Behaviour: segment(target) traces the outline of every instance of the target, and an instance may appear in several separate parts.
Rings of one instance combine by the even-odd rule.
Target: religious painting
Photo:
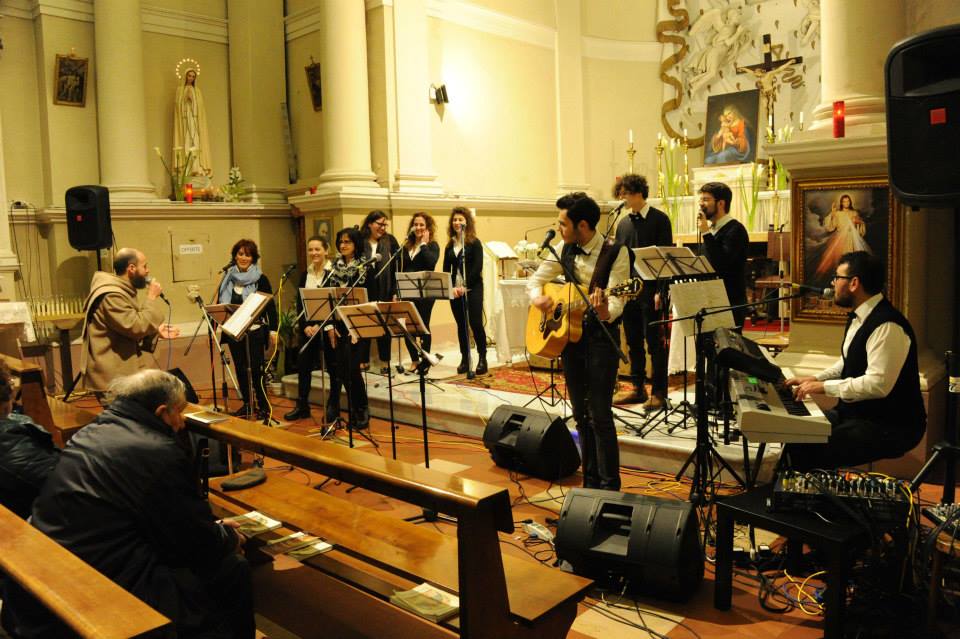
[[[54,104],[71,106],[84,107],[88,75],[88,59],[75,57],[71,54],[67,56],[56,55],[54,98]]]
[[[331,219],[327,218],[319,218],[314,220],[314,235],[321,237],[327,240],[327,242],[332,244],[333,240],[331,233]]]
[[[319,63],[314,62],[305,68],[308,86],[314,111],[322,111],[321,71]]]
[[[757,135],[759,116],[760,93],[757,89],[710,96],[707,101],[707,109],[704,144],[704,165],[722,165],[752,163],[756,157]]]
[[[881,258],[885,262],[887,274],[886,295],[894,305],[900,304],[899,264],[902,216],[885,176],[872,176],[860,178],[840,178],[797,181],[794,186],[792,208],[792,227],[794,231],[794,256],[792,264],[795,282],[819,288],[833,288],[833,278],[841,256],[847,252],[865,250]],[[833,323],[845,323],[847,310],[836,306],[830,296],[810,291],[801,298],[793,299],[792,318]]]

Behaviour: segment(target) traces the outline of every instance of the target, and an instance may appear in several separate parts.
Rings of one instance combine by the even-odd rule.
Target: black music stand
[[[218,351],[222,372],[222,394],[224,401],[224,411],[227,411],[228,377],[239,396],[240,394],[239,385],[230,367],[230,361],[228,353],[222,348],[222,344],[216,339],[216,327],[224,323],[239,306],[232,304],[222,304],[204,305],[202,300],[198,295],[194,300],[200,310],[202,317],[190,342],[184,352],[184,356],[188,355],[202,325],[206,324],[208,331],[210,364],[213,399],[213,411],[219,411],[217,396],[213,349]]]
[[[396,277],[398,289],[398,297],[402,300],[414,301],[419,300],[452,300],[451,274],[447,272],[427,271],[417,272],[397,272]],[[426,380],[438,390],[445,392],[443,388],[431,381]],[[427,334],[430,329],[424,325]]]
[[[249,334],[250,327],[259,320],[260,316],[268,304],[272,302],[274,295],[257,291],[250,294],[239,306],[234,309],[225,322],[221,323],[221,331],[236,341],[244,341],[247,363],[247,377],[248,395],[246,419],[253,421],[253,404],[257,400],[253,383]],[[264,425],[269,426],[269,410],[264,419]]]
[[[332,315],[333,309],[338,298],[337,288],[300,288],[299,292],[301,299],[302,313],[305,322],[314,321],[313,318],[321,317],[328,318]],[[317,350],[320,358],[321,403],[325,407],[328,399],[328,394],[326,390],[324,373],[327,369],[322,341],[320,346]],[[328,435],[326,413],[324,409],[321,419],[321,440]],[[317,333],[321,335],[320,340],[325,339],[322,334],[325,330],[325,326],[321,324]],[[334,422],[340,420],[339,414]],[[334,433],[336,428],[334,424]]]
[[[340,304],[363,304],[367,302],[367,289],[351,287],[324,287],[308,289],[301,289],[301,298],[304,305],[305,321],[312,321],[316,318],[322,317],[318,331],[304,343],[299,352],[301,357],[315,338],[324,339],[327,326],[331,323]],[[325,439],[329,436],[335,434],[338,429],[343,426],[343,421],[339,413],[331,423],[326,424],[326,414],[325,409],[323,419],[324,429],[321,433],[320,439]],[[351,403],[351,372],[347,370],[341,372],[347,392],[347,400],[348,416],[353,414]],[[350,368],[350,355],[348,350],[348,369]],[[352,430],[350,436],[350,445],[352,448]],[[321,373],[322,394],[323,397],[323,382]],[[347,335],[342,339],[350,339]],[[349,344],[344,348],[350,348]],[[326,397],[324,401],[330,398]]]

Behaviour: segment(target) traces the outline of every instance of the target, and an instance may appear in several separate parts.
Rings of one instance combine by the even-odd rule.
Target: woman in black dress
[[[396,259],[386,270],[380,271],[390,258],[400,247],[396,238],[387,232],[389,221],[384,211],[374,210],[367,215],[360,230],[363,239],[362,246],[358,248],[358,254],[364,258],[376,257],[370,268],[372,272],[368,272],[367,279],[368,301],[392,301],[396,293],[396,283],[395,274],[400,264]],[[381,362],[389,362],[390,358],[391,337],[386,335],[377,339],[378,354]],[[367,368],[369,363],[370,342],[364,339],[362,349],[362,358],[363,368]],[[385,375],[390,373],[385,363],[380,372]]]
[[[368,399],[361,371],[361,348],[369,340],[362,340],[358,343],[353,343],[344,323],[338,320],[324,326],[324,355],[330,380],[330,390],[326,407],[326,418],[331,422],[339,416],[341,387],[346,383],[352,428],[357,429],[367,428],[369,424]],[[359,258],[359,248],[363,241],[360,232],[355,228],[351,227],[340,230],[335,237],[339,253],[326,280],[326,285],[332,287],[350,287],[365,288],[371,270],[364,267]]]
[[[331,269],[331,265],[328,259],[329,244],[325,237],[313,236],[308,239],[306,249],[308,261],[307,269],[300,276],[296,298],[299,321],[298,327],[301,333],[301,343],[306,343],[320,328],[320,323],[326,318],[322,317],[307,318],[303,313],[304,309],[299,289],[304,288],[319,288],[325,286],[325,281]],[[297,356],[298,380],[298,397],[296,405],[292,410],[284,415],[284,420],[291,421],[310,417],[309,395],[311,384],[312,373],[322,348],[322,341],[319,337],[310,341],[307,349]]]
[[[454,297],[451,301],[451,308],[457,325],[459,346],[462,358],[457,370],[458,374],[468,373],[468,356],[470,345],[467,329],[468,321],[477,347],[478,355],[476,366],[476,375],[486,374],[488,370],[486,358],[486,339],[483,323],[483,282],[482,278],[483,258],[483,245],[477,237],[472,213],[466,207],[455,207],[451,213],[448,224],[448,235],[449,239],[444,252],[443,271],[450,272]]]
[[[439,245],[434,239],[436,235],[436,223],[430,214],[423,212],[417,212],[412,216],[407,233],[407,239],[400,257],[401,263],[400,271],[407,272],[433,271],[439,259]],[[424,300],[417,299],[413,302],[428,329],[435,300]],[[419,362],[419,352],[409,341],[405,340],[412,362],[408,368],[408,372],[414,372]],[[420,338],[420,346],[424,351],[429,352],[432,344],[431,335],[427,334]]]
[[[263,386],[263,368],[267,345],[272,350],[276,344],[278,320],[276,306],[271,299],[260,317],[248,330],[251,379],[247,375],[247,348],[243,341],[238,341],[226,336],[222,339],[229,345],[243,402],[243,406],[232,414],[239,416],[250,414],[251,399],[249,390],[251,382],[257,399],[257,416],[262,420],[270,410]],[[260,256],[256,243],[248,239],[241,239],[231,248],[232,264],[225,273],[218,290],[218,302],[222,304],[241,304],[255,291],[272,295],[272,288],[268,279],[262,272],[258,263]]]

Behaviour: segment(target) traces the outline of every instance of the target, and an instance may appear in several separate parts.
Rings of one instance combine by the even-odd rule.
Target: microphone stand
[[[622,201],[617,207],[608,212],[607,216],[608,222],[607,227],[602,236],[604,242],[606,242],[610,234],[616,227],[616,223],[622,213],[622,211],[626,204],[626,201]],[[612,221],[610,219],[610,215],[616,213]]]
[[[467,366],[466,379],[471,380],[476,377],[472,367],[472,356],[470,346],[470,336],[471,332],[468,296],[468,291],[466,275],[466,248],[464,240],[464,230],[461,225],[459,232],[461,249],[460,264],[460,271],[462,279],[464,292],[462,296],[462,302],[464,318],[464,337],[466,341],[466,360]]]

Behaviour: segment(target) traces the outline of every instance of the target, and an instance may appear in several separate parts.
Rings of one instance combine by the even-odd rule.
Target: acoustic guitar
[[[550,359],[558,357],[569,342],[575,343],[580,340],[582,333],[582,326],[586,305],[581,297],[573,288],[574,283],[558,284],[549,283],[544,286],[544,294],[553,300],[553,304],[549,311],[542,311],[531,304],[528,312],[525,341],[527,350],[532,354]],[[616,286],[606,289],[607,297],[634,297],[641,292],[643,286],[641,278],[632,278]],[[580,287],[585,293],[587,288]]]

